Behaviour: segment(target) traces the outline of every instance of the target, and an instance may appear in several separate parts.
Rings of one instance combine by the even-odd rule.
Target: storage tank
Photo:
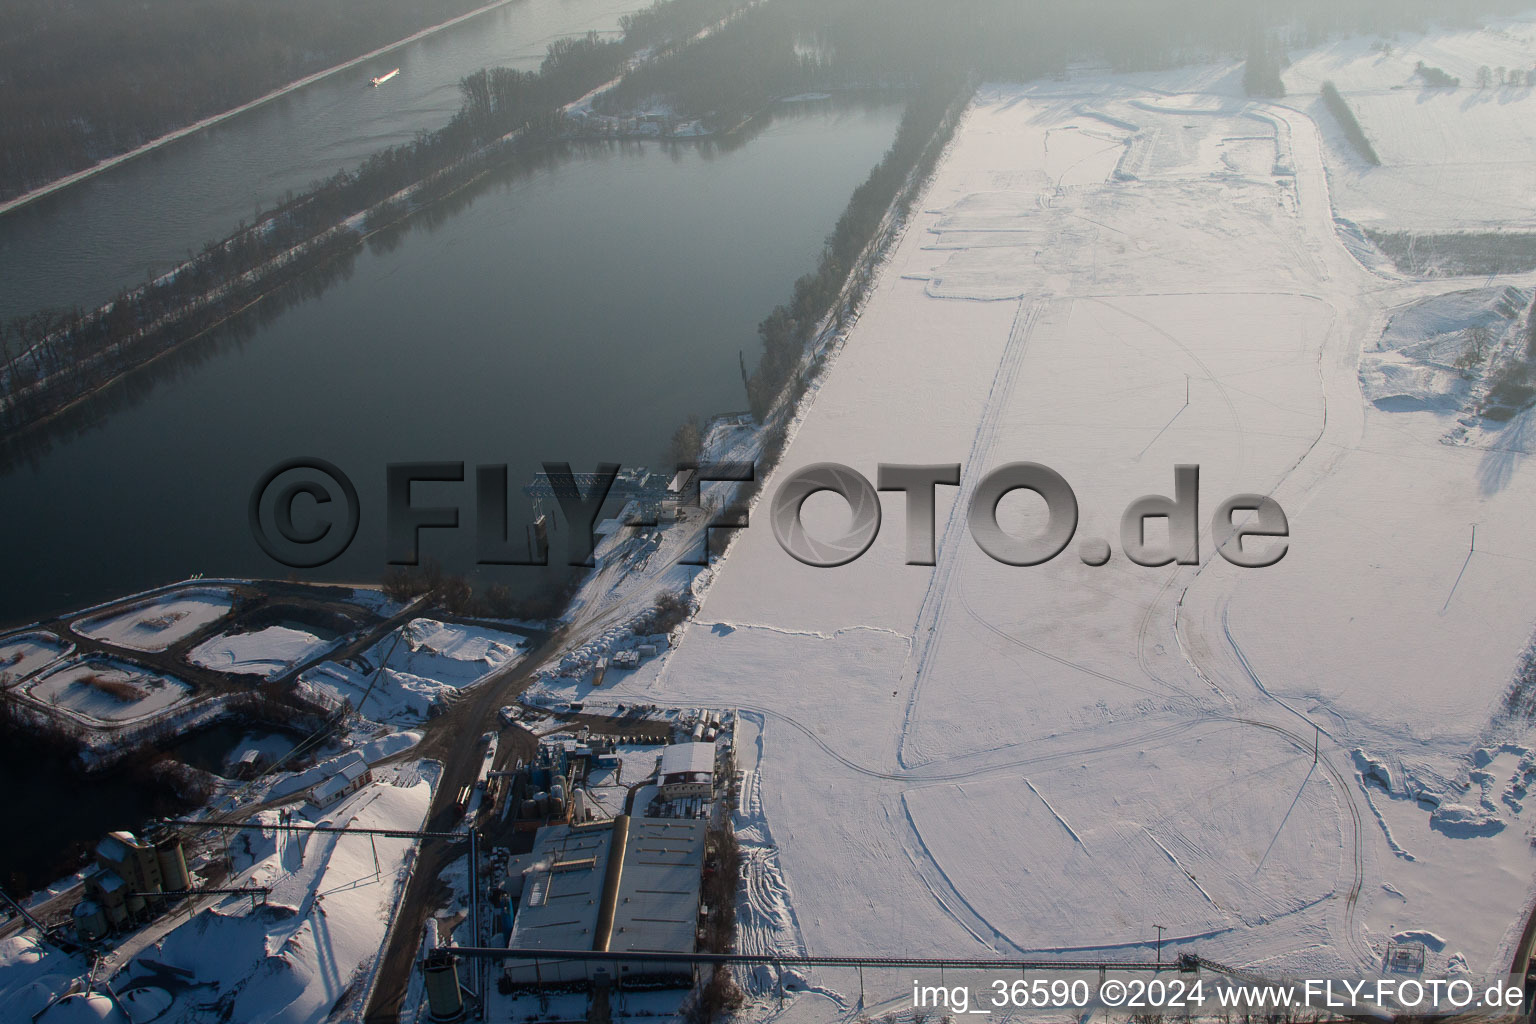
[[[534,799],[530,798],[522,801],[520,816],[523,819],[531,819],[537,816],[537,806]]]
[[[563,783],[557,782],[550,788],[550,796],[553,801],[564,801],[566,795]]]
[[[431,1020],[439,1022],[457,1021],[463,1017],[464,1008],[457,969],[457,957],[445,950],[438,949],[429,954],[424,967],[425,984]]]
[[[136,893],[128,893],[125,897],[125,906],[128,913],[136,917],[140,916],[144,913],[146,906],[145,900],[143,896]]]
[[[93,942],[105,937],[109,929],[105,912],[95,901],[86,899],[79,902],[73,909],[74,926],[79,937],[83,942]]]
[[[191,889],[190,878],[185,859],[181,836],[176,833],[170,833],[159,840],[155,845],[156,855],[160,868],[164,890],[168,892],[186,891]]]
[[[549,811],[550,800],[549,793],[545,791],[541,791],[535,795],[534,799],[535,805],[535,817],[544,817],[548,815]]]

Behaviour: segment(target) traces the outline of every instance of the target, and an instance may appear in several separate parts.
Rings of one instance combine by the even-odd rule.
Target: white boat
[[[389,81],[401,73],[398,67],[385,74],[371,79],[371,85],[375,87],[379,86]]]

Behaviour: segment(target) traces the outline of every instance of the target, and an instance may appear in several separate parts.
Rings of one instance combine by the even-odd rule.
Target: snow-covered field
[[[60,708],[92,724],[114,726],[139,720],[169,709],[189,699],[194,690],[185,682],[115,658],[93,655],[71,660],[24,685],[23,692],[37,701]]]
[[[964,464],[961,488],[938,488],[938,566],[904,565],[903,495],[882,494],[885,527],[863,558],[834,570],[799,565],[778,546],[760,503],[675,651],[618,683],[611,699],[740,708],[762,722],[761,758],[744,783],[749,849],[762,849],[761,906],[744,916],[751,946],[831,954],[976,955],[1077,951],[1151,956],[1158,923],[1166,946],[1268,971],[1376,970],[1393,935],[1428,934],[1430,970],[1506,971],[1536,870],[1522,798],[1532,766],[1528,724],[1503,714],[1501,702],[1536,618],[1527,511],[1536,497],[1521,414],[1494,445],[1440,443],[1460,415],[1455,401],[1369,404],[1361,383],[1361,352],[1432,340],[1386,335],[1390,311],[1471,286],[1531,288],[1531,279],[1421,283],[1368,270],[1339,240],[1327,186],[1340,158],[1304,111],[1234,97],[1235,73],[1227,67],[982,89],[831,371],[817,384],[775,479],[815,461],[847,463],[873,480],[878,462]],[[1048,564],[1023,569],[994,562],[967,536],[964,508],[987,469],[1027,459],[1064,475],[1081,507],[1076,539],[1110,540],[1111,562],[1093,568],[1073,545]],[[1119,513],[1140,494],[1173,494],[1175,464],[1200,465],[1200,565],[1140,567],[1119,551]],[[1290,518],[1289,554],[1272,568],[1239,569],[1215,553],[1231,536],[1208,518],[1229,494],[1272,494]],[[1019,492],[998,506],[1004,531],[1032,536],[1044,522],[1039,500]],[[807,530],[829,537],[849,522],[842,502],[823,494],[805,503]],[[826,970],[813,979],[846,1000],[857,979]],[[1406,388],[1421,398],[1443,381]]]
[[[133,604],[81,619],[71,625],[80,635],[128,649],[147,652],[160,652],[223,618],[231,610],[233,599],[231,591],[227,588],[194,586],[169,590]]]
[[[73,650],[73,645],[46,631],[35,631],[11,636],[0,642],[0,689],[19,682],[53,663]]]
[[[264,678],[271,678],[314,656],[332,643],[302,630],[284,626],[271,626],[254,632],[219,635],[203,642],[187,654],[191,664],[226,673],[256,675]]]
[[[1527,72],[1536,67],[1536,19],[1497,21],[1484,29],[1399,35],[1387,40],[1353,37],[1298,54],[1282,78],[1290,95],[1284,102],[1304,110],[1322,126],[1330,157],[1329,174],[1337,210],[1344,218],[1378,229],[1423,232],[1536,230],[1536,89],[1527,83]],[[1382,163],[1371,168],[1352,150],[1316,96],[1322,81],[1332,80],[1349,103]],[[1415,71],[1419,62],[1461,80],[1458,88],[1432,88]],[[1520,74],[1520,84],[1477,86],[1479,68]],[[1372,48],[1386,42],[1390,50]]]
[[[360,662],[324,662],[303,673],[303,681],[349,701],[367,717],[380,722],[416,722],[429,716],[433,706],[516,661],[523,649],[522,637],[476,626],[445,623],[418,617],[368,650]],[[385,664],[382,676],[368,692],[380,665]]]

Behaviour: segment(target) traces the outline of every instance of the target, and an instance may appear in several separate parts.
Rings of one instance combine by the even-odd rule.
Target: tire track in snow
[[[897,747],[897,764],[904,768],[918,766],[909,762],[906,749],[917,720],[921,686],[948,605],[950,580],[966,549],[963,542],[966,532],[966,511],[979,481],[978,472],[994,447],[999,420],[1015,387],[1030,335],[1047,303],[1044,299],[1028,303],[1021,301],[997,369],[965,464],[972,472],[964,473],[938,547],[938,564],[933,571],[912,633],[915,661],[908,684],[909,693]],[[907,671],[903,671],[903,682],[907,682]]]

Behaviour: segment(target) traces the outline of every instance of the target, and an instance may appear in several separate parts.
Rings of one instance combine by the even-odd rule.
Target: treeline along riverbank
[[[0,434],[10,440],[127,373],[237,315],[281,287],[298,282],[357,247],[360,240],[454,192],[495,166],[522,158],[561,138],[561,108],[615,78],[619,83],[594,101],[602,109],[660,105],[718,126],[732,125],[781,96],[818,87],[900,89],[917,98],[897,146],[856,195],[831,235],[817,268],[760,328],[764,351],[746,382],[749,402],[760,414],[787,383],[804,333],[846,280],[852,254],[862,248],[936,121],[932,111],[950,104],[956,84],[984,77],[1026,79],[1063,71],[1069,58],[1097,57],[1126,70],[1242,53],[1251,34],[1251,15],[1196,0],[1179,0],[1153,17],[1130,0],[1045,0],[1028,8],[1002,0],[960,0],[940,8],[910,0],[766,0],[742,9],[739,0],[666,0],[624,19],[621,39],[588,37],[555,43],[538,72],[486,68],[462,81],[463,105],[447,126],[378,153],[212,244],[172,272],[119,294],[100,310],[34,313],[0,325]],[[1278,3],[1270,18],[1291,21],[1291,35],[1360,26],[1314,0]],[[1362,0],[1350,17],[1381,26],[1409,24],[1425,10],[1421,0],[1392,4]]]
[[[620,75],[642,49],[663,60],[670,49],[732,10],[732,0],[665,0],[623,19],[624,35],[615,41],[593,35],[554,42],[537,73],[498,68],[467,77],[461,85],[465,103],[449,124],[410,143],[384,149],[354,169],[341,172],[214,242],[170,273],[123,291],[97,311],[41,311],[0,324],[0,432],[8,441],[127,373],[230,319],[273,292],[303,279],[355,248],[362,238],[449,194],[509,159],[535,158],[540,144],[558,139],[561,107]]]

